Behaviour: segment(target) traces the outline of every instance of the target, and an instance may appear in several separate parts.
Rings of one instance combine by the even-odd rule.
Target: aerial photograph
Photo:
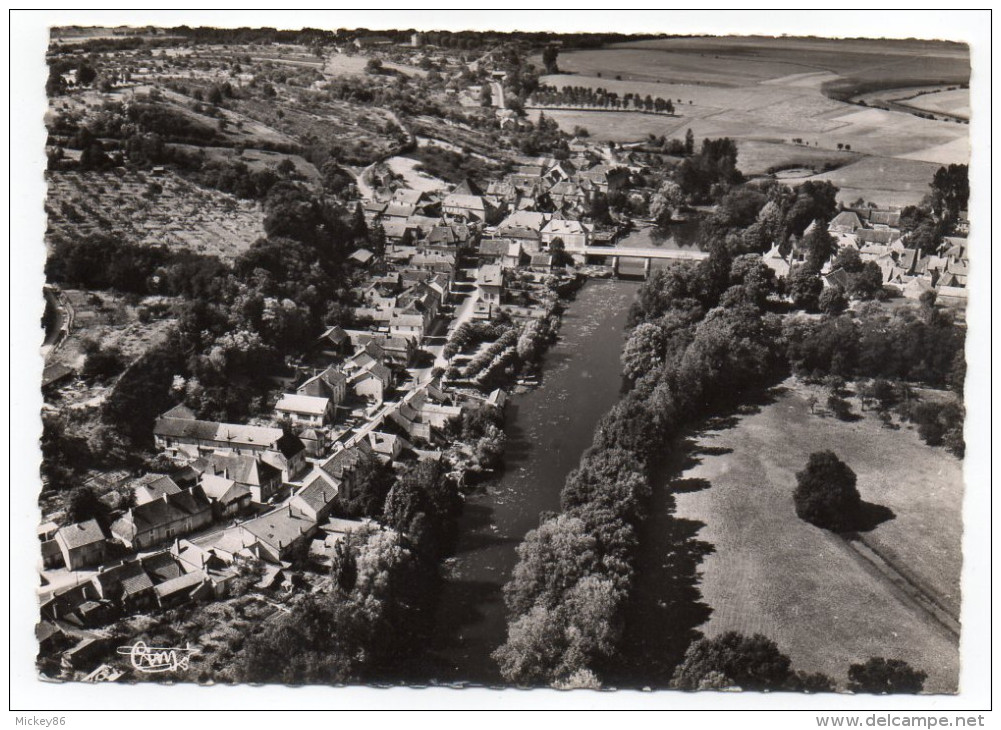
[[[36,678],[54,683],[142,683],[637,690],[659,693],[954,694],[960,691],[967,307],[970,219],[971,46],[956,41],[867,37],[685,35],[604,33],[394,28],[391,12],[375,27],[52,26],[48,31],[45,130],[44,318],[26,348],[43,354],[40,420],[38,483],[21,485],[41,511],[30,553],[35,601]]]

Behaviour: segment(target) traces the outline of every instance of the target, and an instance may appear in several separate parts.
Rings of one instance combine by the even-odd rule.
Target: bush
[[[822,313],[832,315],[839,315],[847,309],[848,301],[841,289],[837,287],[828,287],[820,294],[818,306]]]
[[[901,660],[873,657],[863,664],[854,664],[850,666],[848,674],[849,680],[849,690],[858,693],[883,694],[916,694],[922,691],[927,676],[925,672],[913,669],[910,665]]]
[[[857,519],[861,506],[861,498],[856,486],[857,477],[854,472],[831,451],[811,453],[806,469],[797,473],[797,485],[794,495],[796,513],[800,518],[820,527],[834,531],[842,531],[850,529]]]
[[[832,393],[827,400],[827,408],[840,420],[851,420],[852,415],[851,408],[851,404],[845,399]]]
[[[790,659],[781,653],[774,642],[759,634],[748,637],[734,631],[730,631],[712,639],[701,639],[692,644],[687,651],[683,661],[676,670],[671,683],[675,688],[689,690],[709,688],[737,687],[746,690],[782,689],[790,679]]]
[[[82,377],[89,380],[104,380],[120,374],[125,369],[125,361],[119,348],[112,346],[88,353],[81,371]]]

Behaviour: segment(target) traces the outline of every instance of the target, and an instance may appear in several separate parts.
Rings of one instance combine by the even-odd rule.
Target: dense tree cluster
[[[278,613],[247,638],[232,677],[241,682],[281,682],[287,684],[326,684],[380,680],[405,674],[427,637],[431,622],[436,576],[406,537],[392,531],[379,530],[350,536],[340,547],[333,566],[338,585],[334,593],[302,595],[289,611]]]
[[[789,253],[812,222],[817,222],[813,230],[824,234],[804,243],[801,247],[808,253],[814,249],[814,258],[818,258],[826,249],[833,254],[832,242],[825,237],[827,223],[837,214],[836,187],[828,181],[808,181],[794,189],[774,181],[762,185],[742,185],[726,190],[715,209],[703,222],[700,235],[706,248],[717,242],[724,242],[733,254],[749,252],[764,253],[775,243],[783,253]]]
[[[785,319],[782,335],[788,360],[794,372],[800,375],[820,377],[831,373],[849,379],[879,377],[900,380],[922,382],[934,387],[949,385],[951,373],[962,366],[962,356],[965,340],[964,330],[955,324],[949,312],[923,305],[899,308],[891,312],[876,305],[862,306],[857,312],[826,316],[820,319],[793,317]]]
[[[703,139],[701,151],[684,159],[675,172],[674,177],[684,193],[693,203],[702,204],[717,201],[733,186],[742,182],[743,177],[737,167],[737,145],[730,137],[719,139]]]

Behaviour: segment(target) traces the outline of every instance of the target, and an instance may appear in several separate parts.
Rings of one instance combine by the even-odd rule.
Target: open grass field
[[[806,398],[812,391],[791,378],[757,414],[741,416],[699,436],[695,450],[699,463],[682,474],[685,481],[705,487],[683,490],[676,497],[676,518],[704,523],[697,537],[713,546],[699,568],[702,599],[712,611],[700,630],[711,636],[730,630],[768,635],[791,657],[795,669],[824,672],[844,684],[849,665],[875,655],[902,659],[927,672],[926,692],[952,692],[957,688],[959,659],[956,637],[900,587],[861,555],[873,549],[928,595],[932,595],[949,614],[959,616],[963,487],[961,462],[942,449],[925,446],[912,429],[886,430],[870,412],[854,423],[811,414]],[[798,519],[792,501],[797,473],[813,450],[832,449],[856,472],[863,500],[891,509],[894,516],[861,537],[865,544],[853,548],[849,541]]]
[[[928,191],[928,183],[940,165],[931,162],[901,158],[897,159],[861,156],[857,161],[829,172],[795,178],[784,178],[783,183],[795,185],[809,179],[816,180],[829,180],[839,187],[838,200],[849,205],[859,198],[889,206],[904,206],[918,203]]]
[[[931,112],[947,114],[968,119],[970,115],[970,100],[969,89],[959,88],[950,88],[914,96],[896,97],[897,102],[914,108]]]
[[[70,239],[97,233],[125,236],[141,245],[161,244],[187,248],[197,253],[217,255],[224,259],[232,259],[264,234],[262,211],[256,203],[237,199],[231,195],[197,186],[168,171],[157,176],[141,171],[115,171],[101,172],[63,171],[47,173],[48,193],[46,204],[49,226],[47,237],[59,236]]]
[[[951,121],[923,119],[903,110],[891,111],[857,106],[842,100],[869,92],[964,83],[969,79],[968,47],[960,44],[924,41],[842,41],[796,38],[674,38],[618,44],[600,49],[561,53],[558,61],[562,74],[544,76],[545,84],[602,87],[620,94],[632,92],[672,99],[677,116],[664,118],[625,112],[547,111],[567,132],[579,124],[599,140],[632,141],[651,134],[681,137],[689,127],[697,138],[729,136],[752,148],[744,171],[750,174],[799,165],[819,171],[829,159],[846,166],[843,177],[853,199],[861,196],[880,204],[900,205],[919,202],[938,165],[968,162],[968,126]],[[885,177],[873,178],[870,167],[851,165],[852,157],[839,154],[839,143],[856,155],[884,158]],[[935,164],[914,190],[902,188],[895,176],[911,182],[917,170],[911,160]],[[962,108],[955,98],[927,94],[916,98],[943,108]],[[809,146],[816,158],[802,164],[804,146]],[[803,139],[804,145],[792,144],[794,138]]]

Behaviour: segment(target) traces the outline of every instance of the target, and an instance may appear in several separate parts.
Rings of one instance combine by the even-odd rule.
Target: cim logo
[[[190,656],[196,653],[196,649],[189,648],[149,647],[141,640],[130,646],[117,647],[117,654],[129,656],[132,667],[141,673],[157,673],[182,670],[188,670]]]

